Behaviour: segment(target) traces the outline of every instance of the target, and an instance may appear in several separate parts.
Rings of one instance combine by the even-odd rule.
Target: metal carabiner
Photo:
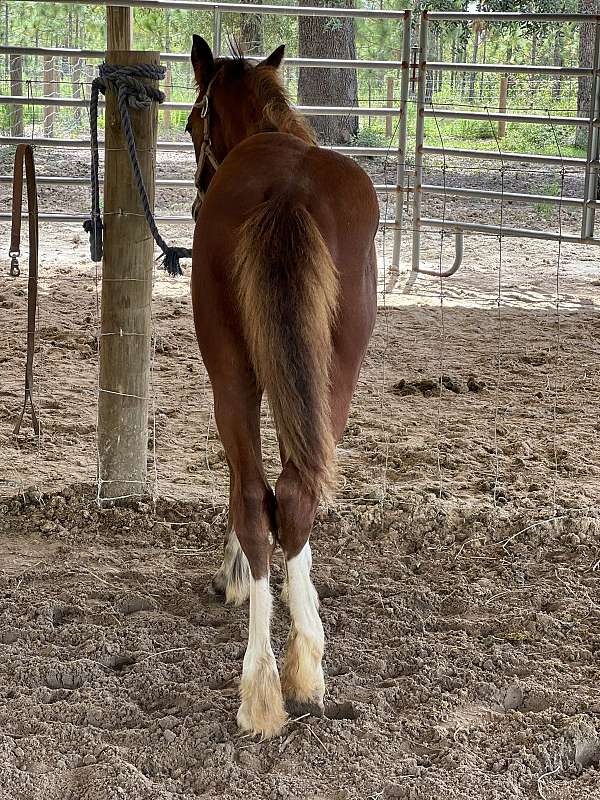
[[[200,107],[200,114],[203,119],[207,116],[209,108],[209,97],[206,93],[201,102]]]

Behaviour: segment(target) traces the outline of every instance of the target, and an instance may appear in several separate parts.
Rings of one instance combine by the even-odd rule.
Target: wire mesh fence
[[[447,119],[439,111],[477,107],[487,114],[497,110],[501,75],[483,74],[470,84],[472,72],[453,70],[431,85],[424,128],[426,147],[431,148],[423,182],[423,215],[439,220],[480,221],[503,228],[538,227],[559,232],[556,241],[524,242],[479,229],[470,234],[464,268],[452,278],[420,279],[387,292],[395,224],[394,194],[381,193],[382,228],[378,237],[381,317],[342,451],[355,449],[369,469],[353,471],[343,451],[339,510],[362,501],[377,506],[390,497],[408,498],[416,491],[443,499],[485,495],[498,510],[514,495],[534,504],[536,515],[550,519],[570,499],[592,498],[595,467],[597,346],[593,337],[597,293],[590,281],[591,256],[567,240],[578,233],[585,154],[575,147],[575,128],[548,123],[537,127],[511,122],[504,137],[498,138],[498,121]],[[3,435],[4,491],[53,483],[52,463],[67,480],[96,478],[95,415],[101,269],[88,265],[84,234],[74,225],[46,232],[44,268],[41,275],[36,392],[44,429],[41,441],[15,443]],[[150,493],[177,497],[205,491],[219,504],[227,468],[212,418],[209,380],[195,351],[186,280],[173,281],[155,272],[152,348],[152,410],[149,431]],[[42,212],[87,213],[89,158],[85,149],[38,148]],[[158,151],[158,216],[182,217],[173,230],[174,242],[188,245],[192,234],[191,217],[193,154],[188,148]],[[516,76],[507,93],[506,113],[577,116],[577,75],[561,75],[559,96],[556,75]],[[377,186],[395,186],[398,118],[386,139],[384,118],[361,119],[360,140],[381,149],[360,159]],[[55,109],[50,130],[44,106],[24,105],[24,137],[83,139],[88,137],[87,107]],[[422,230],[422,261],[440,272],[449,260],[450,230]],[[410,263],[415,157],[407,156],[402,264]],[[185,111],[176,109],[161,117],[160,139],[184,146]],[[384,75],[361,88],[361,101],[384,106],[389,100]],[[22,387],[16,369],[3,384],[4,419],[10,418]],[[74,97],[74,65],[70,59],[50,88],[61,97]],[[278,456],[275,429],[265,424],[266,468],[276,475]],[[192,82],[173,76],[172,101],[191,104],[195,98]],[[409,88],[407,135],[412,140],[418,120],[415,84]],[[25,80],[27,97],[49,97],[42,75]],[[471,151],[493,151],[495,160],[451,153],[467,141]],[[520,150],[556,158],[555,162],[528,163],[517,159]],[[24,325],[15,289],[10,298],[16,327]],[[6,339],[4,359],[20,361],[20,338],[12,350]],[[63,176],[80,181],[69,189],[43,179]],[[287,87],[294,98],[297,67],[288,69]],[[79,85],[81,100],[89,98],[89,75]],[[3,134],[10,135],[10,108],[2,118]],[[393,74],[394,103],[400,96],[400,76]],[[460,195],[464,189],[483,192],[481,197]],[[9,159],[4,156],[2,174],[9,177]],[[427,192],[426,185],[443,187],[436,195]],[[2,185],[3,209],[8,209],[7,194]],[[186,181],[186,187],[161,182]]]

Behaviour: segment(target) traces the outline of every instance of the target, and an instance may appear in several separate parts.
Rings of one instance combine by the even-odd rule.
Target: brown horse
[[[335,480],[335,446],[344,431],[351,399],[376,316],[376,258],[374,242],[379,216],[377,199],[370,179],[352,160],[317,146],[313,132],[289,105],[278,76],[284,46],[258,65],[239,56],[215,59],[203,38],[194,36],[191,58],[200,95],[187,121],[197,158],[192,295],[197,340],[212,384],[216,421],[230,469],[229,521],[223,563],[213,582],[229,602],[239,604],[250,598],[248,646],[244,657],[238,723],[241,728],[266,737],[278,733],[287,721],[285,707],[322,709],[324,690],[322,663],[324,635],[318,612],[318,597],[310,579],[311,557],[309,538],[320,496],[332,492]],[[270,561],[277,542],[285,555],[291,627],[280,680],[270,640],[271,596],[269,586]],[[283,469],[273,491],[266,480],[261,456],[260,409],[263,392],[269,397],[279,441]]]

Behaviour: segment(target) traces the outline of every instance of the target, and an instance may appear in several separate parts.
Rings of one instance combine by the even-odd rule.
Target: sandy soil
[[[94,501],[98,277],[77,226],[44,227],[35,387],[45,433],[39,443],[26,427],[18,443],[10,436],[22,395],[26,278],[0,277],[0,592],[0,800],[75,800],[193,798],[493,798],[588,799],[600,792],[600,727],[598,570],[600,566],[600,398],[600,283],[595,249],[506,239],[468,238],[465,266],[448,282],[422,277],[405,293],[406,270],[395,293],[385,296],[339,455],[342,480],[336,504],[320,513],[314,536],[314,571],[326,633],[326,716],[293,721],[282,736],[265,743],[238,736],[234,721],[248,610],[226,608],[205,589],[219,561],[226,514],[226,467],[211,417],[210,389],[193,337],[188,281],[157,274],[153,307],[156,347],[153,377],[156,415],[149,431],[154,499],[130,509],[98,509]],[[42,191],[42,208],[78,210],[64,189]],[[510,222],[552,227],[554,218],[514,206]],[[270,476],[278,471],[274,436],[265,408],[265,453]],[[286,639],[287,611],[277,602],[273,631],[277,653]],[[441,241],[432,234],[425,242],[425,259],[435,265]],[[181,196],[164,204],[183,213],[190,199]],[[576,215],[563,211],[564,228],[576,230]],[[458,202],[451,211],[472,216],[473,208]],[[190,236],[183,225],[172,233],[183,244]],[[276,592],[282,580],[279,560],[273,569]],[[430,200],[432,215],[440,215],[440,200]],[[482,203],[480,210],[490,220],[493,207]],[[389,233],[378,245],[390,253]],[[444,242],[444,259],[451,258],[451,242]]]

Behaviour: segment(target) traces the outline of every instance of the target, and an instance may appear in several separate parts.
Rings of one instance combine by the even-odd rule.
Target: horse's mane
[[[232,45],[232,58],[218,59],[216,65],[223,64],[224,70],[224,76],[226,80],[244,79],[252,90],[262,107],[262,119],[258,124],[255,132],[262,132],[275,131],[291,134],[312,145],[317,145],[316,136],[310,125],[293,109],[288,96],[280,81],[278,70],[271,67],[260,65],[256,66],[246,58],[238,45]]]

